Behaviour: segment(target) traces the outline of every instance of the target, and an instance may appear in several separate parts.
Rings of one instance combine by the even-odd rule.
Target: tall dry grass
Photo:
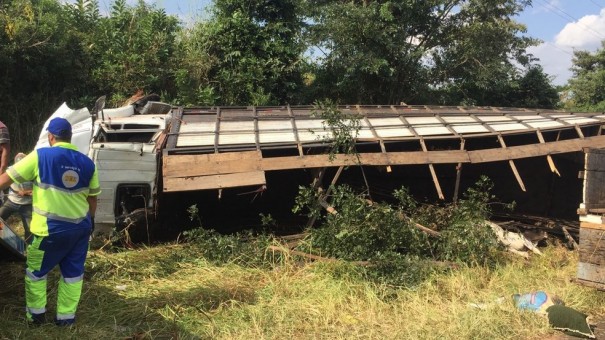
[[[605,294],[573,283],[577,265],[577,254],[560,247],[551,246],[544,250],[544,256],[532,258],[528,261],[516,258],[494,269],[462,267],[448,274],[435,276],[412,289],[376,285],[360,279],[352,266],[345,263],[303,263],[297,258],[280,258],[275,265],[265,268],[247,268],[232,263],[218,266],[211,264],[199,256],[200,250],[191,244],[173,244],[115,253],[92,251],[88,260],[85,286],[75,327],[64,329],[51,324],[37,327],[27,326],[23,316],[23,264],[3,264],[0,268],[0,337],[10,339],[297,339],[539,339],[552,332],[543,316],[515,309],[511,297],[512,293],[542,290],[558,295],[569,306],[593,316],[605,315]],[[49,313],[54,312],[58,274],[54,271],[49,279],[50,293]],[[482,304],[484,309],[472,308],[473,304]]]

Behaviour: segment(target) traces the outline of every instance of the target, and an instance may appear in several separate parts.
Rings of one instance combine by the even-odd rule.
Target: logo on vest
[[[79,177],[78,173],[72,170],[67,170],[69,171],[64,172],[62,176],[62,181],[63,185],[67,188],[71,188],[75,186],[76,186],[79,181]]]

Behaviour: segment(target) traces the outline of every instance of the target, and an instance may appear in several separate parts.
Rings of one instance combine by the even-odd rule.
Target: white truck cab
[[[139,111],[135,104],[113,109],[102,109],[98,112],[91,114],[87,108],[76,110],[71,109],[64,103],[45,123],[35,148],[48,146],[46,127],[51,119],[58,117],[66,118],[72,125],[72,142],[83,153],[87,154],[96,164],[101,189],[95,218],[96,230],[107,233],[117,224],[127,225],[136,219],[145,218],[155,213],[154,206],[156,195],[159,165],[158,155],[161,137],[171,117],[171,106],[165,103],[148,101]]]

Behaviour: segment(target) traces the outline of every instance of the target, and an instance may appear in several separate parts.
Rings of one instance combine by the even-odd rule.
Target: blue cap
[[[71,136],[72,132],[71,124],[66,120],[67,119],[57,117],[51,120],[47,128],[47,131],[56,136],[61,137],[67,137]]]

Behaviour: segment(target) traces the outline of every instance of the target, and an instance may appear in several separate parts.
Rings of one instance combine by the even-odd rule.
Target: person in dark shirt
[[[33,184],[30,180],[19,184],[17,183],[10,184],[8,196],[5,202],[0,208],[0,218],[6,221],[12,214],[17,213],[20,215],[25,233],[25,239],[28,244],[31,244],[32,239],[30,229],[30,225],[32,217],[32,196]],[[18,153],[14,158],[15,164],[26,156],[24,153]]]

